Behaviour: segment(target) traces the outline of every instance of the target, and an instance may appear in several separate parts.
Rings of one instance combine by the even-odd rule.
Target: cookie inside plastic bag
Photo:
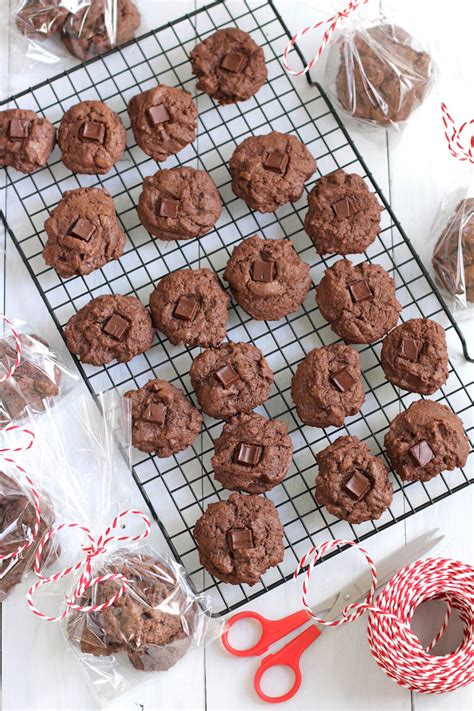
[[[447,196],[442,202],[431,231],[431,237],[433,246],[432,257],[432,266],[436,281],[450,305],[456,311],[474,308],[474,190],[467,186],[452,195]]]
[[[16,24],[19,32],[29,37],[39,40],[43,40],[48,38],[61,29],[69,13],[68,8],[64,5],[63,0],[20,0],[15,14]]]
[[[133,39],[141,23],[141,18],[137,2],[133,0],[19,0],[13,16],[13,23],[19,39],[23,38],[26,42],[26,56],[33,60],[50,64],[64,59],[68,52],[81,60],[86,60],[92,58]]]
[[[406,30],[383,18],[366,25],[351,19],[351,24],[345,23],[330,45],[326,68],[325,85],[332,97],[344,111],[359,122],[370,125],[389,126],[398,126],[407,120],[411,114],[422,102],[432,83],[434,71],[433,59]]]
[[[44,496],[40,496],[40,513],[37,526],[37,515],[30,492],[22,484],[15,475],[8,475],[0,470],[0,602],[4,601],[12,589],[22,581],[24,575],[32,569],[39,542],[46,531],[50,528],[54,521],[54,511],[51,504]],[[46,547],[44,552],[45,566],[49,565],[58,556],[58,548],[51,544]]]
[[[100,612],[93,612],[86,615],[79,613],[71,617],[67,629],[68,636],[80,649],[82,653],[99,657],[125,654],[134,668],[143,671],[166,671],[176,664],[190,647],[192,638],[198,633],[199,620],[202,613],[193,594],[189,589],[178,566],[150,549],[145,548],[135,551],[120,550],[101,567],[99,574],[118,573],[126,577],[125,592],[113,605]],[[100,585],[81,603],[99,605],[114,596],[118,589],[117,581],[111,580]]]
[[[69,13],[61,29],[61,40],[70,53],[82,60],[86,60],[103,53],[132,39],[140,24],[140,13],[132,0],[89,0],[80,4],[75,12]]]
[[[12,324],[17,340],[8,326],[0,336],[0,426],[13,422],[19,422],[43,412],[76,385],[77,377],[63,364],[58,356],[43,338],[33,333],[31,328],[24,322],[13,319]],[[16,362],[19,354],[19,363]]]
[[[212,620],[209,596],[193,589],[182,567],[157,545],[158,530],[153,524],[130,472],[131,436],[131,410],[129,400],[113,390],[102,395],[97,403],[88,395],[70,395],[37,422],[38,466],[40,470],[52,472],[53,486],[52,496],[57,514],[50,538],[61,545],[61,556],[42,579],[43,556],[40,549],[37,580],[30,586],[27,603],[39,619],[39,624],[61,624],[67,644],[77,658],[97,698],[102,702],[108,702],[145,679],[153,672],[165,672],[176,664],[191,648],[205,645],[221,633],[221,623]]]

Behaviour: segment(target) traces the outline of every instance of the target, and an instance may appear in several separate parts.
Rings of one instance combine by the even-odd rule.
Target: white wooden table
[[[381,131],[366,133],[350,128],[351,134],[406,231],[423,257],[427,254],[426,236],[441,196],[455,186],[463,170],[448,154],[440,128],[439,101],[442,95],[459,121],[472,118],[472,3],[468,0],[455,0],[450,5],[423,0],[398,0],[397,18],[432,48],[441,68],[442,90],[432,94],[411,121],[401,137]],[[303,686],[295,699],[284,706],[289,709],[381,709],[431,711],[472,709],[473,701],[472,688],[437,697],[410,694],[387,679],[372,660],[366,641],[365,618],[327,633],[302,658]],[[25,607],[24,588],[19,587],[3,606],[3,709],[9,710],[95,709],[96,704],[72,655],[66,651],[60,629],[37,620]],[[256,659],[232,660],[217,643],[188,655],[167,674],[158,674],[113,704],[113,709],[206,709],[215,710],[264,708],[253,693],[252,680]],[[447,536],[437,553],[473,562],[473,493],[471,487],[367,540],[366,547],[376,560],[436,525]],[[28,320],[54,344],[61,341],[13,246],[7,243],[0,294],[4,311]],[[8,5],[14,5],[15,0],[3,1],[0,8],[0,68],[4,93],[14,93],[56,72],[54,68],[18,69],[6,20]],[[275,618],[298,608],[301,581],[287,583],[251,604],[251,608]],[[361,569],[357,556],[345,553],[329,561],[318,571],[328,595]],[[141,0],[147,27],[159,25],[201,5],[187,0]],[[330,4],[325,1],[310,4],[281,0],[276,3],[292,31],[325,14],[319,11]],[[282,692],[283,676],[272,675],[273,693]],[[310,37],[302,43],[308,54],[314,41]],[[462,358],[460,349],[451,356],[459,362]],[[473,321],[462,324],[468,334]],[[384,10],[389,11],[386,0],[379,1]]]

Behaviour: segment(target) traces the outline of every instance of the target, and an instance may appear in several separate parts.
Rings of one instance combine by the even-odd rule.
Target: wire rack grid
[[[7,168],[3,186],[7,193],[6,226],[59,329],[94,296],[111,293],[134,294],[146,304],[158,278],[181,267],[209,267],[221,275],[234,246],[255,232],[268,238],[287,236],[303,259],[310,264],[313,283],[317,285],[327,267],[338,257],[321,258],[302,228],[308,192],[318,177],[339,168],[360,174],[384,205],[380,235],[364,256],[359,254],[355,261],[369,260],[380,264],[396,279],[398,300],[403,304],[402,320],[421,316],[433,318],[443,324],[453,351],[458,351],[461,335],[427,273],[321,88],[311,81],[294,83],[284,72],[279,59],[290,37],[274,5],[266,0],[240,1],[226,4],[220,0],[100,57],[81,65],[11,98],[8,105],[34,109],[57,124],[68,107],[84,99],[101,99],[120,115],[127,129],[127,149],[122,161],[104,177],[71,174],[63,165],[57,148],[44,168],[27,177]],[[166,460],[135,452],[133,475],[177,559],[184,565],[196,589],[209,591],[217,614],[224,614],[287,580],[307,547],[331,537],[360,541],[472,483],[472,474],[459,470],[442,475],[429,482],[403,484],[391,473],[394,491],[393,504],[379,520],[353,526],[337,519],[314,501],[315,454],[342,434],[351,433],[367,443],[373,453],[384,457],[383,438],[390,420],[418,396],[398,391],[385,380],[380,364],[380,343],[359,347],[366,397],[361,413],[347,419],[344,427],[323,429],[302,426],[296,417],[290,395],[291,378],[299,361],[313,348],[339,340],[318,312],[312,289],[298,312],[275,323],[257,322],[232,303],[228,323],[228,340],[252,342],[263,351],[276,376],[269,400],[259,412],[286,421],[294,444],[293,462],[285,481],[268,494],[276,505],[285,530],[285,558],[282,564],[268,571],[255,587],[226,585],[211,577],[200,565],[192,530],[196,520],[210,503],[228,495],[214,479],[210,463],[214,441],[223,424],[206,417],[201,436],[189,449]],[[140,224],[135,208],[144,178],[157,170],[157,164],[136,147],[125,107],[132,96],[157,82],[185,88],[194,95],[199,111],[198,141],[164,163],[166,167],[189,165],[207,170],[219,189],[225,207],[214,231],[200,239],[166,244],[152,238]],[[43,223],[66,189],[100,184],[111,193],[128,240],[124,257],[87,276],[63,280],[43,262],[41,253],[45,242]],[[294,133],[304,142],[317,160],[318,172],[307,185],[302,200],[265,215],[252,212],[232,193],[227,163],[236,145],[248,136],[271,130]],[[218,28],[235,25],[248,32],[265,50],[269,79],[256,96],[242,105],[218,107],[207,95],[197,94],[188,56],[194,45]],[[192,360],[199,350],[172,346],[159,332],[150,350],[126,364],[113,363],[100,369],[75,362],[93,395],[113,386],[125,391],[142,385],[153,377],[166,378],[194,397],[188,374]],[[462,357],[457,356],[456,369],[450,361],[449,380],[434,396],[464,418],[467,432],[472,436],[469,410],[473,402],[474,383],[468,381]]]

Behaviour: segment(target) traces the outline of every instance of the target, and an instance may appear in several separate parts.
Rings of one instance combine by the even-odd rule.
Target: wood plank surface
[[[396,7],[399,22],[428,42],[439,63],[440,84],[401,135],[361,130],[350,125],[350,133],[419,252],[426,258],[429,247],[427,235],[441,197],[463,179],[463,169],[447,154],[438,107],[440,97],[448,101],[459,121],[472,118],[472,32],[473,12],[471,0],[456,0],[450,5],[419,0],[398,0]],[[385,709],[396,711],[467,711],[473,708],[472,690],[467,688],[450,695],[426,696],[411,694],[390,681],[373,662],[366,640],[366,621],[363,617],[357,623],[326,631],[302,659],[303,684],[296,698],[281,707],[289,710],[316,709],[320,711]],[[3,708],[7,711],[63,711],[98,708],[73,655],[67,651],[61,628],[43,623],[28,612],[24,600],[25,587],[20,585],[3,606]],[[231,659],[217,642],[202,650],[189,653],[171,672],[153,675],[149,681],[114,702],[110,708],[149,711],[167,709],[223,711],[265,708],[253,691],[252,678],[258,659]],[[433,527],[439,527],[446,537],[437,553],[473,562],[473,495],[471,487],[367,540],[366,548],[377,560]],[[0,294],[5,312],[32,322],[37,330],[61,350],[63,345],[12,244],[8,244]],[[3,91],[17,91],[41,80],[52,68],[18,68],[14,46],[9,34],[7,15],[13,1],[0,3],[0,76]],[[323,597],[335,592],[363,569],[361,559],[352,552],[345,552],[317,570],[319,596]],[[288,583],[258,599],[250,607],[272,618],[287,614],[300,606],[301,580]],[[147,27],[153,27],[202,5],[185,0],[140,0]],[[322,15],[333,4],[326,2],[305,3],[281,0],[276,3],[288,26],[294,31]],[[283,690],[288,679],[283,672],[268,679],[271,694]],[[308,37],[302,43],[309,56],[316,39]],[[458,345],[454,345],[457,362],[464,366]],[[388,13],[394,6],[383,1],[380,6]],[[467,333],[472,329],[472,321],[462,323]],[[241,0],[232,0],[228,4],[237,5]]]

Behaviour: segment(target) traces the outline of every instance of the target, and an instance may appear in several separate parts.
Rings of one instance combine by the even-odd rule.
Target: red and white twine
[[[14,328],[11,322],[4,314],[0,314],[0,319],[4,321],[9,327],[11,331],[15,341],[16,347],[16,353],[15,360],[11,367],[7,371],[6,373],[0,376],[0,383],[2,383],[9,379],[12,376],[19,365],[21,360],[21,342],[18,334]]]
[[[410,690],[425,693],[440,693],[460,688],[474,681],[474,567],[459,561],[441,558],[430,558],[412,563],[396,573],[373,602],[378,580],[374,561],[362,547],[353,541],[333,540],[314,547],[302,558],[295,572],[295,577],[305,565],[309,563],[303,582],[302,604],[318,624],[328,626],[337,626],[356,619],[368,610],[368,639],[370,648],[377,663],[388,676],[400,685]],[[372,586],[363,603],[351,603],[342,611],[340,619],[332,621],[323,620],[313,613],[308,602],[308,585],[315,563],[329,550],[340,545],[351,545],[361,551],[366,559],[372,574]],[[447,610],[442,627],[430,644],[425,649],[411,629],[411,622],[414,612],[419,605],[428,600],[441,600],[446,602]],[[446,630],[450,614],[452,609],[456,610],[463,625],[463,638],[456,651],[444,656],[435,656],[428,654]]]
[[[326,19],[305,27],[292,37],[283,54],[283,64],[286,70],[290,75],[297,76],[303,75],[309,71],[320,57],[331,40],[333,34],[339,22],[346,18],[359,7],[370,1],[368,0],[351,0],[345,8],[330,18]],[[327,24],[327,28],[324,33],[321,44],[318,49],[315,55],[303,69],[299,70],[292,70],[288,64],[288,54],[297,41],[307,34]]]
[[[15,453],[28,450],[33,446],[35,436],[32,431],[21,427],[17,425],[9,425],[0,430],[0,434],[6,434],[15,431],[25,434],[29,437],[27,444],[15,447],[6,447],[0,448],[0,458],[17,469],[26,483],[26,489],[30,492],[35,513],[35,520],[32,532],[18,548],[12,552],[0,555],[0,561],[18,557],[34,543],[38,534],[41,522],[41,514],[39,496],[36,487],[24,468],[17,463],[8,453]]]
[[[150,521],[142,511],[132,509],[123,512],[116,516],[111,525],[96,540],[88,527],[75,523],[61,524],[49,530],[42,538],[36,554],[34,570],[39,579],[35,584],[31,586],[26,596],[27,602],[33,613],[45,621],[56,622],[63,620],[71,610],[75,610],[86,613],[99,612],[115,604],[124,593],[126,588],[127,579],[125,575],[118,573],[109,573],[92,577],[92,565],[94,558],[107,551],[107,547],[112,541],[119,542],[136,542],[148,536],[151,525]],[[62,530],[67,529],[78,529],[84,533],[89,544],[82,547],[85,557],[74,564],[47,577],[42,575],[42,555],[45,547],[51,538]],[[71,595],[66,596],[66,606],[62,613],[56,616],[49,616],[39,610],[33,602],[33,596],[36,590],[46,585],[50,585],[75,572],[83,569],[76,587]],[[108,580],[114,580],[120,583],[116,593],[103,603],[94,605],[81,605],[77,602],[88,590]],[[123,535],[119,537],[113,533],[126,516],[136,516],[142,519],[145,526],[143,532],[134,536]]]
[[[468,161],[474,164],[474,118],[469,121],[464,121],[460,126],[456,126],[455,121],[449,113],[445,102],[441,103],[442,118],[445,130],[445,136],[448,143],[448,149],[452,155],[462,161]]]

